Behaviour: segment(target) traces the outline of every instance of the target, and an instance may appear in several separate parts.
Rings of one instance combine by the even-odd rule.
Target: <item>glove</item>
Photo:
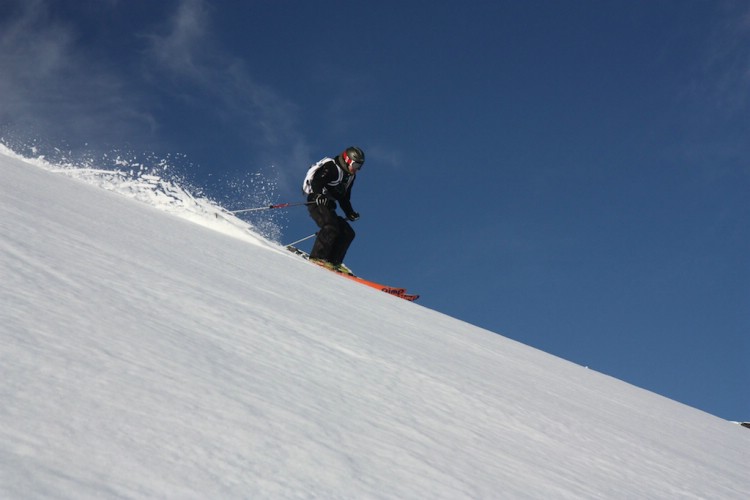
[[[317,206],[324,207],[329,207],[330,205],[330,201],[325,195],[321,194],[316,194],[314,200],[313,200]]]
[[[359,219],[360,218],[360,214],[357,212],[352,212],[347,215],[347,219],[351,221],[355,221]]]

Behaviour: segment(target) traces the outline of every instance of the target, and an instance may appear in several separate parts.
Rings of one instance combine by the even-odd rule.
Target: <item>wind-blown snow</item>
[[[430,310],[345,280],[295,257],[205,201],[151,179],[128,193],[111,177],[113,193],[83,181],[84,171],[51,172],[55,167],[25,160],[0,150],[0,277],[0,497],[7,498],[610,498],[750,498],[750,432],[734,424]]]

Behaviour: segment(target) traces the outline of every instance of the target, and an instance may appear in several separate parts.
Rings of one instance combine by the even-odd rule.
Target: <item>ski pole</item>
[[[308,236],[293,242],[286,245],[287,247],[296,245],[297,244],[317,236],[317,232]]]
[[[232,214],[235,214],[253,211],[257,211],[275,209],[314,204],[316,202],[302,202],[298,203],[286,203],[274,204],[266,206],[238,210],[230,211],[228,212]]]

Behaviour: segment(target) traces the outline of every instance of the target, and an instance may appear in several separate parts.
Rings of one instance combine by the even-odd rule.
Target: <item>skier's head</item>
[[[358,147],[352,146],[343,151],[338,157],[339,165],[350,173],[353,174],[362,168],[365,158],[364,152]]]

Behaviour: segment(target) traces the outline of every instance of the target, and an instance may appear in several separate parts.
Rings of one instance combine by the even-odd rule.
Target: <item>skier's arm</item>
[[[339,201],[341,207],[343,211],[347,218],[351,220],[355,220],[360,216],[354,210],[350,201],[351,193],[354,183],[353,179],[345,194]],[[356,214],[356,217],[353,216]]]

